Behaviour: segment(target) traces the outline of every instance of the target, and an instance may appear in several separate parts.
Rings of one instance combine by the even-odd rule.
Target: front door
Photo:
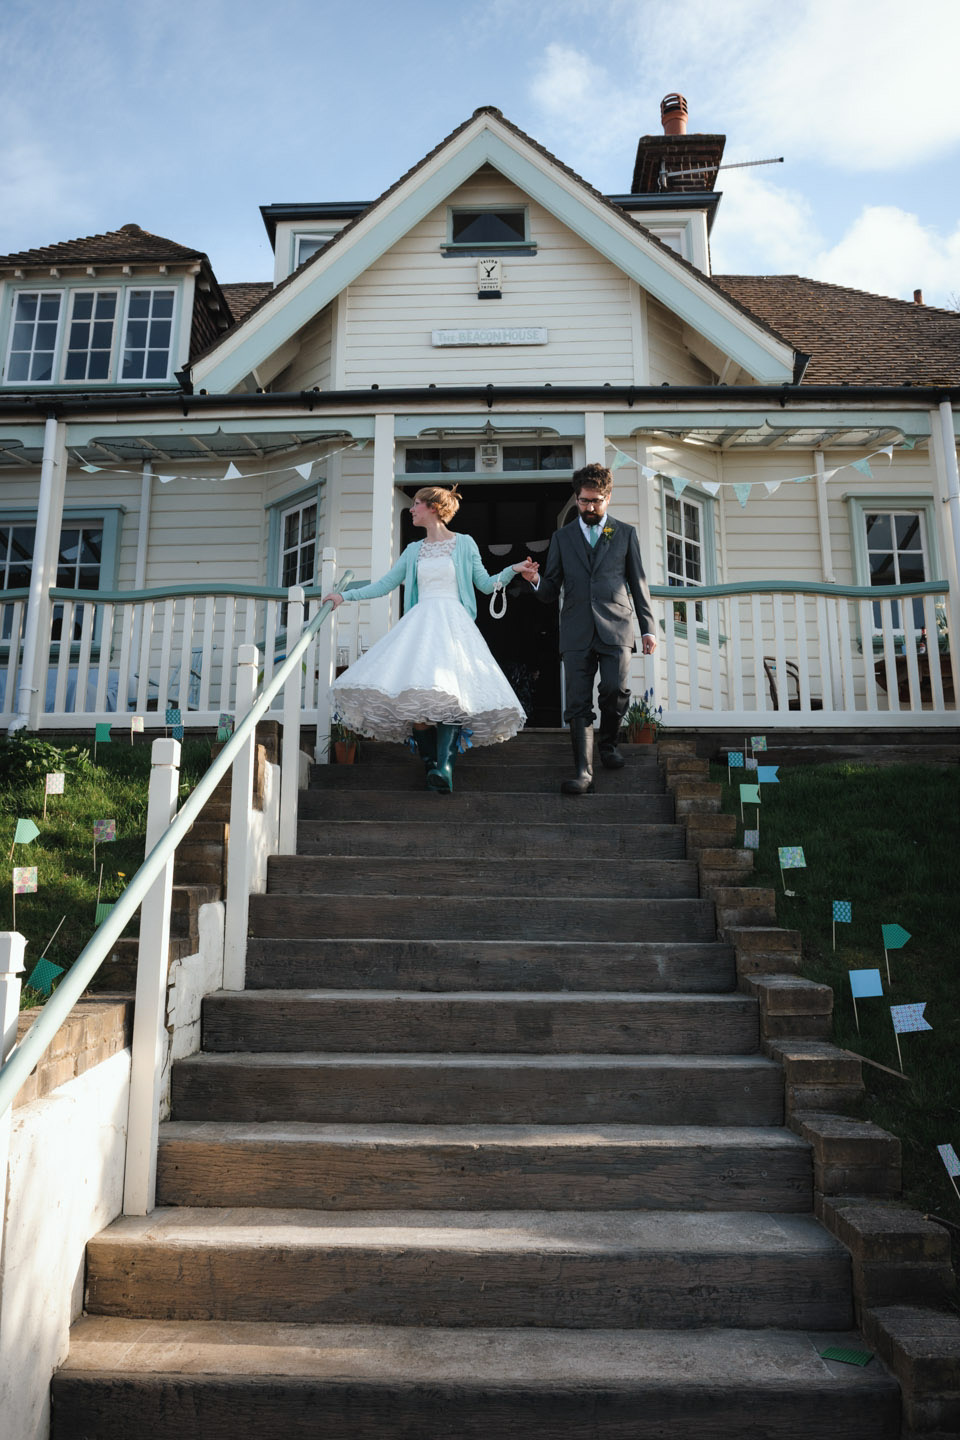
[[[561,723],[561,678],[558,645],[558,612],[556,604],[541,604],[526,581],[516,576],[507,589],[507,613],[500,621],[489,616],[489,599],[478,592],[478,627],[524,706],[530,727],[558,727]],[[496,483],[465,484],[461,491],[461,506],[451,528],[471,535],[478,545],[483,566],[490,574],[525,558],[528,553],[543,566],[558,514],[570,498],[569,480],[540,483],[519,480]],[[421,475],[417,482],[403,487],[410,497],[422,486],[452,482],[456,477]],[[415,531],[405,510],[402,523],[402,544],[422,537],[423,531]]]

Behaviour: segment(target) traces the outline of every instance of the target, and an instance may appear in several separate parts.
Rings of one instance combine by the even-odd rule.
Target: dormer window
[[[450,207],[448,211],[448,238],[442,249],[447,253],[473,254],[524,253],[536,253],[536,244],[530,240],[528,211],[526,206],[503,206],[499,207]]]
[[[175,288],[132,286],[105,288],[21,289],[13,294],[10,332],[3,381],[5,385],[74,384],[93,382],[168,381],[174,347]]]

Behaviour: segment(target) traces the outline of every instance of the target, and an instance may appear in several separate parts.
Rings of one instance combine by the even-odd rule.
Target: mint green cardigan
[[[475,620],[477,613],[475,587],[484,593],[492,593],[498,583],[506,586],[515,575],[512,566],[507,566],[496,575],[490,576],[483,567],[478,547],[471,536],[457,533],[453,557],[459,598],[467,611]],[[422,541],[415,541],[406,547],[396,563],[380,580],[343,591],[343,600],[358,601],[384,596],[403,583],[405,612],[418,602],[417,565]]]

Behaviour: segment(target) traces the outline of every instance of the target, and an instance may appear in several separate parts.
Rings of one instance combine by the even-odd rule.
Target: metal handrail
[[[293,673],[312,639],[334,608],[328,601],[304,629],[301,636],[219,754],[202,777],[159,842],[154,846],[113,908],[66,973],[39,1016],[0,1068],[0,1118],[6,1112],[24,1083],[130,920],[223,776],[228,772],[249,736],[289,676]],[[349,569],[334,588],[340,591],[353,575]],[[287,763],[296,763],[294,755]]]

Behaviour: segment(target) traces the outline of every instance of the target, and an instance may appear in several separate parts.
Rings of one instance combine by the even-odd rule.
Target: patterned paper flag
[[[116,819],[105,819],[94,820],[93,833],[95,843],[108,843],[116,840]]]
[[[750,744],[754,751],[761,751],[765,752],[767,749],[767,738],[763,735],[750,736]]]
[[[144,717],[142,716],[136,715],[131,718],[131,733],[144,733]]]
[[[172,738],[178,741],[182,741],[184,737],[184,728],[182,724],[173,725],[171,732]]]
[[[760,804],[761,802],[759,786],[750,784],[740,784],[740,798],[741,804],[747,803],[752,804]]]
[[[65,776],[65,772],[48,772],[45,778],[45,795],[58,795],[64,793]]]
[[[833,919],[834,923],[852,923],[852,901],[833,900]]]
[[[13,844],[29,844],[40,834],[39,829],[31,819],[17,819],[14,840]]]
[[[910,933],[898,924],[881,924],[884,949],[901,949],[911,937]]]
[[[13,890],[16,895],[37,893],[38,887],[38,867],[16,867],[13,871]]]
[[[779,783],[778,774],[778,766],[757,766],[757,778],[760,783]]]
[[[944,1144],[936,1146],[949,1175],[953,1177],[960,1177],[960,1160],[951,1144]]]
[[[111,743],[111,722],[101,722],[96,724],[95,729],[95,742],[99,744],[104,744]]]
[[[794,846],[778,847],[779,863],[782,869],[797,868],[806,868],[806,863],[802,847]]]
[[[882,981],[879,969],[849,970],[849,976],[853,998],[869,998],[883,995]]]
[[[729,751],[727,756],[728,768],[744,768],[744,755],[739,751]]]
[[[63,968],[42,957],[25,981],[26,986],[47,996],[51,994],[52,982],[57,976],[63,973]]]
[[[180,708],[168,708],[165,713],[165,724],[168,726],[179,726],[182,722],[182,716]]]
[[[753,829],[744,829],[744,847],[748,849],[759,850],[759,830]]]
[[[217,735],[217,741],[227,741],[231,737],[234,727],[233,716],[223,711],[219,716]]]
[[[745,759],[745,768],[749,771],[758,771],[758,763],[755,756],[747,756]]]
[[[111,912],[114,907],[113,903],[102,902],[98,902],[96,906],[95,923],[98,927],[104,921]]]
[[[923,1014],[926,1002],[915,1003],[890,1007],[894,1029],[897,1034],[922,1031],[932,1030],[932,1026],[926,1021]]]

